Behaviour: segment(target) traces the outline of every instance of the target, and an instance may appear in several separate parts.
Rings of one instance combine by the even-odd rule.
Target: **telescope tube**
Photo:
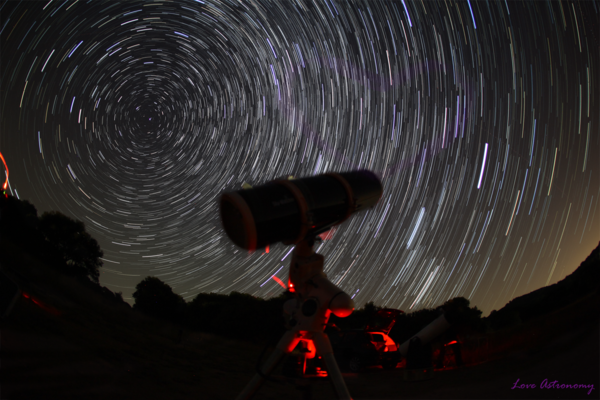
[[[252,251],[274,243],[294,244],[307,237],[315,236],[342,222],[355,212],[374,206],[382,196],[383,186],[375,174],[367,170],[342,173],[331,173],[293,180],[279,179],[254,188],[224,193],[220,199],[220,214],[225,231],[232,241],[240,247]]]

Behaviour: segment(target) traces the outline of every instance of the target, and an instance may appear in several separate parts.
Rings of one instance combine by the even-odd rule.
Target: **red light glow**
[[[62,313],[55,308],[51,306],[44,303],[38,299],[25,292],[22,292],[23,297],[29,299],[35,304],[42,309],[51,314],[57,316],[61,314]]]
[[[329,230],[318,235],[323,241],[327,241],[333,238],[334,235],[337,229],[337,228],[334,227]]]
[[[6,162],[1,152],[0,153],[0,157],[2,160],[6,169],[6,179],[3,185],[3,190],[6,190],[8,184],[8,180],[9,172]]]
[[[278,283],[285,289],[286,289],[286,287],[284,283],[278,278],[275,276],[271,277]]]

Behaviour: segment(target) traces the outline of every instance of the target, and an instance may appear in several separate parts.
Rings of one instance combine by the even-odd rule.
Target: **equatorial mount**
[[[354,309],[354,302],[348,295],[328,280],[326,275],[323,271],[324,257],[313,252],[314,239],[314,237],[301,240],[294,249],[289,272],[288,287],[294,297],[286,302],[283,307],[288,317],[288,324],[290,328],[281,338],[269,358],[236,399],[241,400],[250,399],[285,355],[291,353],[301,341],[305,342],[303,347],[310,350],[308,356],[315,357],[318,353],[325,363],[326,369],[339,399],[352,400],[334,356],[328,336],[324,332],[331,312],[340,317],[345,317],[351,314]]]

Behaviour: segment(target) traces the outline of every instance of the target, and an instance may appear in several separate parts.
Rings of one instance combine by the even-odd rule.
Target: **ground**
[[[8,317],[0,322],[0,399],[19,399],[234,399],[253,375],[262,347],[256,344],[229,340],[212,335],[184,330],[177,326],[146,317],[124,305],[105,303],[100,294],[88,294],[70,278],[41,274],[24,268],[18,282],[36,296],[36,300],[53,307],[61,315],[55,315],[29,299],[21,297]],[[571,307],[535,323],[536,328],[546,333],[535,340],[506,348],[493,360],[456,369],[435,371],[432,379],[421,381],[404,381],[402,368],[389,371],[374,367],[357,374],[344,374],[345,382],[354,399],[498,399],[519,398],[551,399],[600,398],[600,338],[598,312],[600,298],[597,294],[587,298],[584,306]],[[265,382],[254,399],[302,399],[301,391],[289,384]],[[335,394],[328,380],[324,379],[310,384],[313,399],[335,399]],[[545,379],[548,383],[593,386],[579,389],[540,388]]]

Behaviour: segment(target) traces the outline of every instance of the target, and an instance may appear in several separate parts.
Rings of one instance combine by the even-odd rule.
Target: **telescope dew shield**
[[[278,242],[293,244],[309,236],[315,236],[342,222],[355,212],[374,206],[382,195],[383,189],[381,183],[375,174],[366,170],[343,173],[333,173],[293,180],[277,180],[254,188],[224,193],[220,199],[220,208],[221,218],[225,232],[235,244],[245,249],[252,251],[270,244]]]

